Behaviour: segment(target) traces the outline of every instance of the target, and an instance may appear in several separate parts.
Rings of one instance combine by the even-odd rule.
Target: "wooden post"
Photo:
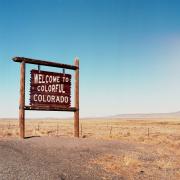
[[[76,111],[74,113],[74,137],[79,137],[79,60],[80,59],[76,58],[74,63],[76,67],[78,67],[75,71],[75,82],[74,97],[75,97],[74,102],[75,104],[74,105],[76,109]]]
[[[25,136],[25,112],[24,108],[25,104],[25,63],[26,62],[22,61],[20,67],[20,91],[19,106],[19,122],[20,134],[20,138],[24,138]]]

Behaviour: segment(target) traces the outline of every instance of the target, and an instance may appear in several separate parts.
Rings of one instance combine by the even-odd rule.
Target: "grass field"
[[[180,129],[180,119],[157,119],[137,120],[109,119],[100,119],[96,120],[92,119],[84,119],[80,121],[80,137],[89,137],[111,139],[115,139],[132,141],[136,141],[144,143],[156,144],[164,142],[165,143],[169,143],[172,141],[174,146],[179,143]],[[26,120],[26,136],[73,136],[73,120]],[[18,120],[14,120],[0,119],[0,137],[4,137],[11,136],[15,137],[19,136]]]
[[[128,175],[129,171],[131,171],[131,176],[127,179],[133,179],[133,173],[142,172],[150,173],[164,172],[166,179],[180,179],[180,119],[147,119],[142,120],[106,119],[100,119],[96,120],[92,119],[82,119],[80,122],[80,136],[84,138],[91,138],[112,140],[116,140],[131,143],[137,146],[137,151],[129,152],[129,151],[121,156],[122,155],[116,155],[112,153],[104,154],[100,157],[91,161],[90,164],[92,165],[95,163],[104,168],[107,172],[111,172],[118,173],[123,171],[123,173]],[[26,136],[73,136],[73,120],[26,120]],[[5,120],[1,119],[0,122],[0,137],[19,137],[18,120]],[[142,152],[146,155],[147,156],[142,156]],[[147,145],[149,146],[142,146]],[[148,147],[150,148],[143,148]]]

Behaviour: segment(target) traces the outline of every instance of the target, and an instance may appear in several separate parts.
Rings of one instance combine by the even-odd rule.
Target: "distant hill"
[[[180,111],[176,112],[168,113],[157,113],[141,114],[120,114],[113,116],[110,117],[113,118],[180,118]]]
[[[178,112],[166,113],[150,113],[142,114],[144,113],[127,114],[119,114],[110,116],[94,117],[81,117],[79,118],[89,120],[98,119],[119,119],[117,118],[122,119],[153,119],[158,118],[156,119],[161,118],[180,118],[180,111],[176,111]],[[53,117],[46,117],[48,118],[43,117],[41,118],[26,118],[26,120],[48,120],[46,121],[51,120],[71,120],[74,118],[72,117],[63,117],[65,118],[59,117],[54,118],[56,117],[51,118]],[[18,120],[18,118],[0,118],[0,120]]]

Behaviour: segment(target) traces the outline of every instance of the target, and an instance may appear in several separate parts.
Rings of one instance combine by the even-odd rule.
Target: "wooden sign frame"
[[[15,62],[19,62],[20,64],[20,89],[19,108],[19,122],[20,134],[20,138],[25,138],[25,110],[45,111],[65,111],[74,112],[74,137],[79,137],[79,59],[77,58],[75,58],[74,65],[63,64],[54,62],[41,60],[33,59],[22,57],[14,57],[12,60]],[[58,107],[52,106],[54,107],[48,106],[29,106],[31,105],[26,106],[25,103],[25,73],[26,63],[29,64],[34,64],[40,66],[40,65],[66,69],[74,70],[75,72],[75,77],[74,75],[75,80],[74,89],[74,107],[64,108]]]

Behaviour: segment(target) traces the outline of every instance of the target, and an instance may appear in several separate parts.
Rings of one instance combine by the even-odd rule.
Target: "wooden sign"
[[[74,65],[64,64],[50,61],[40,60],[22,57],[14,57],[12,61],[20,63],[20,86],[19,109],[19,122],[20,132],[19,134],[21,138],[25,138],[25,110],[46,111],[65,111],[74,112],[74,136],[79,138],[79,59],[75,57]],[[67,69],[75,71],[74,76],[74,107],[71,107],[71,75],[69,74],[52,72],[42,71],[39,68],[40,66],[44,66],[51,67]],[[26,64],[31,64],[38,65],[38,69],[39,70],[31,70],[30,91],[30,105],[25,105],[25,93],[26,85],[25,87],[26,73]]]
[[[70,107],[71,103],[71,76],[70,74],[66,74],[53,72],[42,71],[36,70],[31,70],[30,89],[30,105],[33,106],[54,106],[59,107],[66,108]]]

